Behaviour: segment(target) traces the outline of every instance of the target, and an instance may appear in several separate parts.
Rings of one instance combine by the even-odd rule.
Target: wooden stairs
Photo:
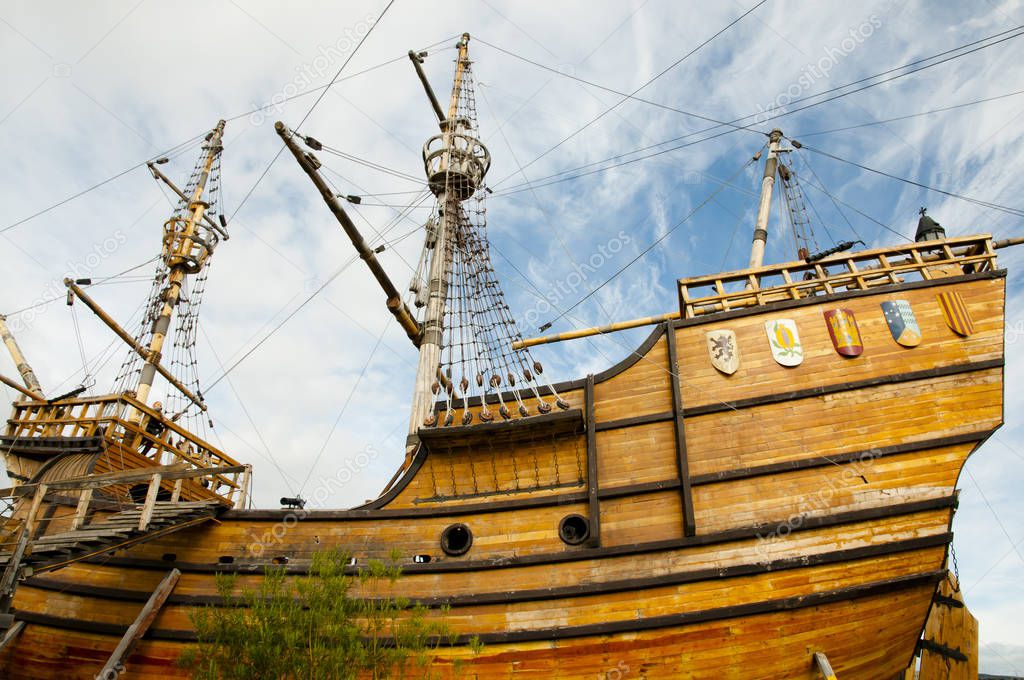
[[[45,535],[30,541],[22,562],[37,572],[48,570],[95,555],[129,546],[214,518],[224,506],[217,499],[192,502],[157,502],[153,505],[150,518],[144,530],[139,527],[147,509],[142,505],[106,516],[97,522],[85,524],[75,530]],[[0,567],[6,567],[13,555],[9,552],[0,554]]]

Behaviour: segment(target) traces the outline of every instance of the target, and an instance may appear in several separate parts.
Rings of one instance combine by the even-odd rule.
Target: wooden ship
[[[69,298],[97,313],[129,346],[130,355],[113,394],[47,397],[10,333],[3,333],[24,380],[2,379],[20,392],[0,441],[11,480],[0,561],[0,676],[5,678],[188,677],[175,661],[196,640],[189,611],[219,603],[214,575],[237,572],[240,587],[256,585],[268,565],[306,574],[312,552],[338,546],[353,552],[353,571],[368,559],[401,555],[400,594],[430,606],[448,605],[447,620],[459,637],[439,649],[432,668],[444,678],[797,678],[886,679],[912,677],[916,656],[934,657],[969,678],[967,656],[949,640],[922,639],[928,614],[953,606],[947,567],[957,481],[966,460],[1003,422],[1005,272],[997,264],[998,243],[985,234],[952,238],[923,213],[915,242],[865,250],[835,249],[782,264],[762,264],[773,184],[788,180],[783,133],[771,132],[750,265],[744,270],[678,280],[679,309],[664,315],[543,338],[521,339],[491,267],[481,209],[490,155],[477,136],[467,35],[461,39],[450,103],[443,109],[411,52],[441,128],[423,149],[427,181],[437,200],[410,302],[406,303],[318,170],[320,142],[277,123],[277,133],[319,191],[385,292],[387,306],[420,354],[408,443],[401,469],[378,499],[350,510],[249,509],[249,468],[184,424],[205,419],[203,394],[166,362],[169,335],[193,333],[197,292],[215,246],[228,235],[215,195],[224,123],[209,133],[190,181],[179,190],[155,165],[149,166],[182,200],[164,227],[163,252],[141,334],[126,332],[77,282],[68,280]],[[648,325],[648,339],[615,366],[570,382],[549,384],[530,346]],[[159,375],[175,401],[162,411],[149,401]],[[478,654],[467,646],[473,635],[485,644]]]

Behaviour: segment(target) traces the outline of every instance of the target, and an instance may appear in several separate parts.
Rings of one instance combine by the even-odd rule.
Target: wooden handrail
[[[947,265],[954,265],[976,271],[995,269],[995,254],[990,235],[976,235],[905,244],[850,253],[840,253],[812,262],[801,261],[680,279],[678,283],[681,316],[685,318],[788,299],[799,299],[804,295],[822,292],[830,294],[840,290],[863,290],[898,282],[900,274],[916,273],[926,280],[940,275],[938,268]],[[762,286],[762,281],[768,278],[781,278],[777,285]],[[708,287],[714,292],[706,295],[693,295]],[[725,289],[725,284],[737,284],[738,290],[730,291]],[[829,271],[838,267],[843,271]]]

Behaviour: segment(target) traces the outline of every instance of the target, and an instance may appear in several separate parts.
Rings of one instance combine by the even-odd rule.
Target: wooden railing
[[[688,318],[724,311],[851,290],[861,290],[913,280],[924,280],[996,269],[996,255],[989,234],[914,243],[851,253],[837,254],[812,263],[796,262],[762,267],[727,273],[680,279],[678,283],[681,317]]]
[[[102,472],[137,469],[145,470],[154,466],[180,465],[184,470],[202,471],[220,468],[241,468],[239,463],[211,445],[130,396],[122,395],[109,395],[98,397],[62,400],[52,403],[41,401],[16,402],[4,439],[4,448],[14,451],[61,438],[102,438],[106,446],[105,465],[100,468]],[[193,481],[205,481],[203,496],[215,497],[232,506],[245,491],[241,472],[236,471],[203,480],[203,474],[193,475]]]

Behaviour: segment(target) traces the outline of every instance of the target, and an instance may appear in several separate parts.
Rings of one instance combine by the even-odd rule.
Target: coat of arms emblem
[[[938,294],[938,299],[946,324],[957,334],[965,337],[971,335],[974,331],[974,324],[969,312],[960,294],[956,291],[946,291]]]
[[[852,311],[846,308],[838,308],[823,312],[829,333],[836,351],[842,356],[851,357],[859,356],[863,351],[863,345],[855,317]]]
[[[894,340],[899,344],[906,347],[914,347],[920,344],[922,337],[920,329],[910,303],[906,300],[882,301],[881,307]]]
[[[707,346],[712,365],[720,371],[728,375],[735,373],[740,364],[740,358],[736,334],[730,330],[712,330],[706,332]]]
[[[782,366],[793,367],[802,363],[804,356],[804,352],[795,321],[788,319],[767,320],[764,325],[774,359]]]

